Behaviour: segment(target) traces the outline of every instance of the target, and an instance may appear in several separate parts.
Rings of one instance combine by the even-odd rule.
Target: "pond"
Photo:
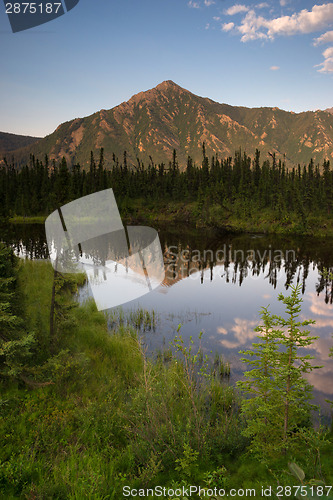
[[[284,237],[250,234],[239,235],[223,234],[216,230],[202,230],[183,227],[159,227],[158,231],[163,254],[166,275],[162,284],[151,292],[122,306],[122,311],[129,313],[139,308],[154,312],[157,319],[155,328],[142,334],[149,353],[169,349],[169,342],[175,337],[177,329],[181,323],[180,333],[187,345],[192,335],[197,349],[199,333],[203,332],[201,344],[204,353],[213,356],[217,353],[231,364],[231,382],[241,378],[244,368],[239,351],[249,349],[256,336],[254,329],[260,322],[260,309],[267,306],[275,314],[284,315],[283,305],[278,299],[279,292],[288,295],[290,285],[300,283],[302,288],[302,306],[301,319],[314,319],[316,323],[310,326],[311,334],[319,337],[307,352],[316,358],[314,363],[324,367],[307,375],[309,382],[313,385],[315,400],[327,415],[331,412],[325,398],[333,399],[333,359],[328,356],[333,343],[333,282],[319,273],[325,268],[333,271],[333,240],[305,238],[290,236]],[[43,225],[17,224],[2,227],[1,239],[13,245],[18,255],[36,259],[49,258]],[[80,294],[80,300],[85,300],[91,293],[88,283]],[[111,311],[114,318],[121,314],[119,310]]]

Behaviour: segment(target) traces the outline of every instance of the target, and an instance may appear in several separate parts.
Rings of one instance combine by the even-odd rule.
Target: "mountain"
[[[109,110],[101,110],[88,117],[75,119],[62,124],[51,134],[33,145],[15,152],[15,158],[19,163],[26,162],[31,152],[42,159],[46,152],[51,159],[60,160],[64,155],[69,162],[78,162],[83,166],[88,166],[90,161],[90,150],[94,151],[97,161],[100,148],[104,148],[106,164],[112,164],[113,152],[122,162],[124,149],[130,162],[136,164],[137,157],[148,163],[150,155],[155,163],[171,161],[173,149],[177,149],[177,156],[181,167],[185,166],[188,154],[198,163],[202,161],[202,143],[206,142],[206,151],[209,157],[216,151],[220,157],[232,156],[237,148],[252,156],[256,148],[260,150],[263,158],[269,158],[268,153],[276,153],[278,159],[286,159],[288,165],[308,163],[311,158],[320,163],[326,158],[333,159],[333,115],[324,111],[296,113],[284,111],[278,108],[247,108],[218,103],[210,99],[197,96],[170,81],[165,81],[154,88],[134,95],[131,99]]]
[[[2,158],[3,154],[9,153],[20,148],[31,145],[41,138],[19,135],[8,133],[0,132],[0,158]]]
[[[333,114],[333,107],[331,108],[329,108],[325,109],[325,112],[327,112],[331,114]]]

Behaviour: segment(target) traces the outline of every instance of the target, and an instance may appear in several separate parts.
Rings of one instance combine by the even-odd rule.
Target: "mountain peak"
[[[156,86],[155,88],[159,90],[163,90],[171,88],[175,88],[180,89],[182,88],[171,80],[165,80]]]
[[[47,152],[49,159],[59,161],[64,155],[69,162],[78,162],[85,168],[89,168],[89,152],[99,155],[100,147],[104,148],[106,164],[112,166],[115,158],[121,158],[126,150],[128,163],[134,165],[139,157],[147,166],[153,157],[154,163],[168,162],[176,149],[179,164],[185,166],[189,155],[199,166],[202,160],[202,145],[204,141],[209,156],[217,152],[220,157],[231,157],[240,147],[252,156],[257,148],[261,151],[262,158],[269,159],[269,154],[275,151],[278,160],[286,160],[291,164],[308,163],[311,157],[316,162],[321,162],[326,158],[333,158],[333,114],[322,115],[319,120],[314,112],[305,112],[300,115],[282,111],[277,108],[250,108],[233,106],[216,102],[208,98],[200,97],[181,87],[171,80],[165,80],[155,87],[136,94],[127,101],[107,111],[103,110],[88,117],[64,123],[50,136],[15,154],[21,164],[28,162],[30,153],[43,158]]]
[[[130,100],[121,104],[126,106],[130,103],[131,104],[137,104],[143,100],[147,102],[154,101],[160,97],[160,93],[164,93],[170,91],[175,91],[179,93],[188,92],[184,89],[175,83],[171,80],[167,80],[162,82],[153,88],[138,93],[133,95]]]

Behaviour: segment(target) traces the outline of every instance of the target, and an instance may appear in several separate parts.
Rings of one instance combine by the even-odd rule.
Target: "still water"
[[[250,348],[256,337],[254,329],[260,322],[260,309],[267,306],[275,314],[283,315],[284,309],[278,298],[279,293],[288,294],[289,285],[300,283],[302,287],[302,311],[300,320],[312,318],[316,323],[310,326],[311,334],[320,337],[307,353],[315,356],[315,364],[324,366],[319,370],[314,370],[307,378],[313,386],[316,402],[322,406],[323,412],[329,414],[329,406],[325,402],[326,397],[333,400],[333,359],[328,356],[333,343],[333,283],[319,274],[325,268],[333,271],[333,240],[259,235],[226,235],[215,231],[193,230],[186,228],[171,228],[158,228],[163,255],[166,275],[162,285],[148,294],[123,306],[123,311],[131,311],[141,308],[155,311],[157,319],[156,328],[143,334],[148,351],[155,352],[169,347],[169,343],[175,336],[178,325],[182,324],[180,332],[187,344],[192,336],[197,348],[199,332],[203,332],[201,344],[204,354],[213,355],[217,352],[231,364],[231,382],[241,378],[244,367],[238,351]],[[37,259],[49,257],[43,225],[7,225],[1,232],[1,239],[13,245],[18,255]],[[91,294],[88,285],[81,291],[80,301]]]

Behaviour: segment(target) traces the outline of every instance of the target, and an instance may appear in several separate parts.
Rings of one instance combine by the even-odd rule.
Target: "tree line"
[[[35,215],[46,215],[58,207],[74,199],[108,188],[113,188],[120,209],[125,209],[130,200],[141,198],[151,202],[168,201],[197,202],[199,209],[204,210],[205,206],[216,204],[240,216],[249,216],[258,210],[273,209],[279,218],[288,218],[290,213],[297,213],[305,222],[307,214],[314,213],[330,215],[333,204],[333,173],[328,159],[321,165],[316,164],[311,160],[308,165],[287,168],[285,162],[277,159],[275,154],[271,154],[269,158],[262,160],[259,149],[252,158],[240,150],[236,151],[233,157],[221,158],[216,154],[209,158],[204,144],[202,144],[202,163],[197,165],[189,155],[186,166],[180,166],[177,159],[177,154],[174,150],[172,159],[165,163],[155,164],[151,157],[147,166],[138,157],[136,165],[130,165],[125,151],[121,161],[113,155],[113,164],[105,165],[103,147],[96,161],[91,151],[90,166],[86,170],[78,164],[68,165],[64,157],[60,162],[50,161],[46,154],[43,160],[31,156],[29,164],[18,170],[14,166],[14,161],[8,162],[5,158],[0,167],[0,217],[6,217],[16,215],[26,216]]]

